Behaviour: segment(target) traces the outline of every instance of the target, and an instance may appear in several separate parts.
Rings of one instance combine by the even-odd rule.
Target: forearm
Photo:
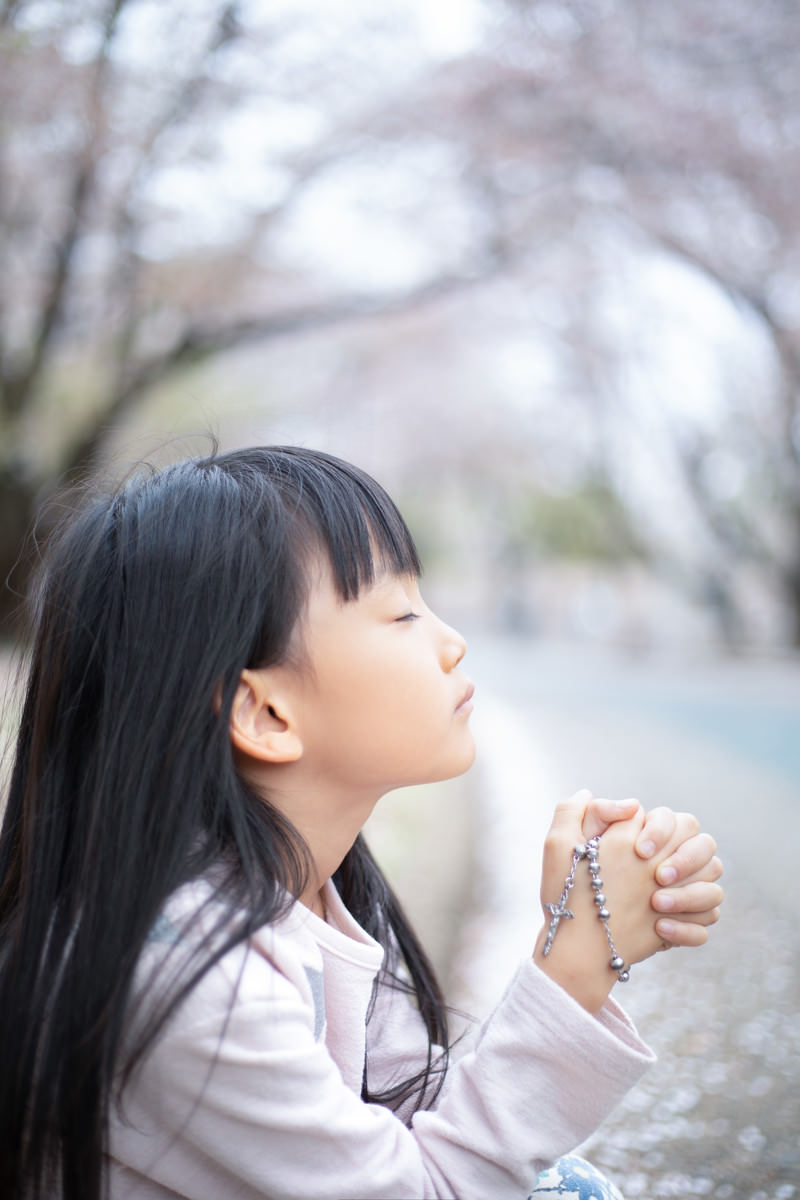
[[[457,1196],[527,1195],[523,1188],[541,1167],[579,1145],[597,1127],[655,1059],[620,1009],[610,1000],[597,1017],[590,1016],[532,963],[524,962],[490,1021],[485,1025],[475,1049],[453,1069],[437,1112],[417,1114],[413,1127],[428,1156],[432,1155],[454,1184]],[[467,1186],[470,1181],[482,1183],[482,1189]]]

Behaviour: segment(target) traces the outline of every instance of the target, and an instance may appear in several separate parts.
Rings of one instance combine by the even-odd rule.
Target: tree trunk
[[[40,498],[39,488],[12,468],[0,466],[0,590],[0,639],[12,637],[19,627],[25,611],[25,603],[32,572],[38,559],[37,542],[30,536]]]

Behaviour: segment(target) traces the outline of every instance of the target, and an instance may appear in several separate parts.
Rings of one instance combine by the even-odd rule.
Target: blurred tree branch
[[[779,553],[762,528],[762,511],[723,504],[702,485],[705,444],[684,429],[673,433],[689,491],[721,545],[777,570],[800,618],[800,318],[775,307],[778,283],[789,296],[800,271],[800,113],[797,74],[800,32],[792,4],[721,0],[713,9],[685,0],[657,7],[644,0],[539,4],[531,0],[495,0],[486,38],[468,56],[420,67],[410,89],[383,78],[357,46],[329,55],[323,30],[317,30],[318,57],[291,49],[303,21],[226,1],[156,7],[158,36],[141,23],[148,7],[135,0],[53,0],[44,18],[23,0],[5,0],[0,9],[0,96],[7,119],[0,137],[0,243],[7,266],[0,288],[0,575],[5,578],[18,553],[19,539],[54,477],[90,471],[111,429],[161,381],[236,347],[412,310],[509,272],[546,298],[559,294],[566,322],[558,334],[596,427],[598,460],[611,445],[619,351],[591,310],[602,309],[605,265],[591,238],[611,225],[691,266],[758,318],[774,349],[780,376],[780,419],[757,433],[773,464],[774,509],[793,531]],[[378,162],[417,144],[451,150],[461,165],[450,184],[474,230],[458,261],[442,259],[422,281],[391,288],[330,287],[308,266],[281,258],[282,233],[317,188],[363,157]],[[219,146],[230,118],[249,108],[274,139],[267,166],[279,173],[279,186],[244,204],[231,180],[230,232],[210,245],[181,231],[206,180],[226,173]],[[314,111],[317,130],[296,145],[283,128],[282,103]],[[426,203],[409,208],[408,223],[436,217],[438,198],[433,184]],[[176,171],[184,170],[183,192],[161,186]],[[46,454],[36,432],[48,427]]]
[[[246,319],[217,326],[192,325],[184,330],[179,340],[164,352],[137,363],[128,377],[121,372],[103,414],[106,422],[117,419],[152,387],[188,366],[195,366],[227,351],[253,343],[263,343],[315,331],[358,320],[378,319],[413,310],[486,281],[491,272],[487,265],[482,276],[443,276],[427,284],[391,295],[335,298],[330,302],[257,318]],[[73,448],[68,469],[74,473],[89,470],[104,440],[105,427],[92,427],[85,438]]]

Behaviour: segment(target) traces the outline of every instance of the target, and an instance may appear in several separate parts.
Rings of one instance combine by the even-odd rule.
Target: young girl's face
[[[444,779],[464,772],[474,760],[474,742],[468,726],[473,686],[458,667],[467,649],[462,636],[435,616],[422,599],[415,577],[381,574],[352,601],[342,601],[336,592],[328,570],[313,581],[305,615],[297,631],[307,667],[297,672],[304,758],[325,784],[381,793],[396,787]]]

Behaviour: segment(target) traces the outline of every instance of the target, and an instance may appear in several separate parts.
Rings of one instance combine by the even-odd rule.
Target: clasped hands
[[[638,963],[660,950],[674,946],[697,947],[707,942],[708,928],[718,920],[723,894],[718,882],[723,872],[713,837],[701,831],[696,817],[661,807],[646,813],[637,800],[614,801],[596,798],[585,789],[557,807],[545,844],[541,896],[543,909],[561,894],[574,846],[600,834],[599,857],[614,941],[628,964]],[[562,924],[550,955],[545,959],[542,954],[546,925],[541,932],[533,955],[541,967],[588,1009],[598,1012],[616,979],[607,967],[608,957],[604,932],[596,916],[591,889],[586,880],[577,878],[569,901],[577,919]]]

